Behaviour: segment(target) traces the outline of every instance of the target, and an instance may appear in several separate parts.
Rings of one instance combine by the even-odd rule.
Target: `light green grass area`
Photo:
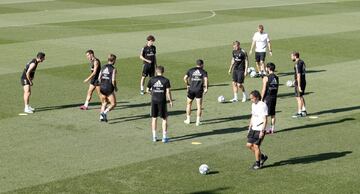
[[[292,1],[186,0],[125,1],[107,0],[59,0],[53,1],[17,0],[0,2],[0,83],[2,87],[0,113],[0,192],[9,193],[357,193],[360,180],[358,136],[360,121],[359,83],[357,69],[360,62],[357,49],[360,42],[360,1],[341,1],[319,0]],[[270,156],[264,168],[258,171],[249,170],[255,157],[245,147],[251,103],[217,103],[217,97],[223,94],[228,101],[232,97],[231,78],[227,73],[231,57],[232,41],[240,39],[242,48],[249,50],[252,36],[259,23],[264,25],[272,40],[274,55],[266,59],[275,63],[281,83],[277,108],[277,133],[267,136],[261,148]],[[150,96],[139,96],[139,83],[142,67],[138,56],[148,34],[155,34],[156,40],[158,63],[165,66],[165,76],[170,79],[173,91],[174,107],[169,110],[169,134],[171,141],[167,144],[151,142],[150,119]],[[109,114],[109,123],[99,123],[99,98],[94,94],[89,112],[78,109],[84,102],[88,85],[81,82],[90,74],[84,51],[92,47],[104,64],[108,53],[115,53],[119,58],[117,62],[119,91],[117,107]],[[182,79],[187,70],[192,67],[198,58],[204,58],[210,81],[209,93],[204,97],[204,106],[203,126],[184,125],[186,92]],[[305,97],[309,114],[317,119],[304,118],[296,119],[290,118],[296,112],[296,102],[293,96],[293,89],[285,86],[286,81],[293,79],[293,65],[289,54],[294,50],[299,50],[307,65],[307,93]],[[19,116],[23,109],[20,76],[25,64],[40,50],[46,52],[47,60],[39,65],[32,89],[31,105],[37,109],[35,115]],[[244,84],[248,92],[254,89],[261,90],[261,79],[247,77]],[[203,162],[211,167],[211,174],[205,176],[198,174],[198,168]],[[250,58],[250,65],[255,67],[253,54]],[[194,141],[203,143],[200,145],[191,145]]]

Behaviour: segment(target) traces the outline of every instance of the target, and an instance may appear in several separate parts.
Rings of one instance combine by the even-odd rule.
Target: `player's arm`
[[[183,79],[186,86],[187,87],[189,87],[189,84],[188,75],[185,75]]]
[[[230,66],[228,71],[228,75],[229,73],[230,75],[233,70],[234,65],[235,61],[236,60],[232,57]]]
[[[208,81],[208,77],[204,77],[204,94],[206,94],[208,90],[208,83],[209,85]]]
[[[272,55],[272,48],[270,39],[268,39],[268,43],[269,53],[271,57]]]
[[[118,88],[117,89],[117,84],[116,79],[117,71],[114,67],[112,78],[112,83],[116,92],[117,92]]]
[[[267,115],[264,115],[262,127],[261,131],[259,135],[259,138],[263,138],[265,135],[266,131],[267,119]],[[267,112],[267,109],[266,110]]]
[[[151,94],[151,86],[152,88],[151,82],[151,78],[148,82],[146,90],[146,94],[147,92],[150,96]]]
[[[256,41],[254,40],[253,39],[249,53],[249,55],[251,55],[255,45]]]
[[[247,74],[247,71],[249,64],[248,56],[246,52],[245,53],[245,69],[244,76],[248,75]]]
[[[86,83],[87,82],[95,76],[98,69],[99,67],[100,69],[99,65],[100,66],[97,60],[95,60],[94,64],[94,68],[92,73],[88,76],[90,77],[88,77],[82,82]]]
[[[147,59],[144,58],[144,49],[142,49],[140,53],[140,54],[139,58],[144,61],[148,63],[151,63],[151,61]]]
[[[35,67],[35,63],[31,63],[29,66],[28,71],[26,73],[26,77],[29,82],[30,85],[33,85],[32,81],[30,77],[30,74]]]
[[[254,116],[251,116],[249,123],[249,124],[248,130],[249,132],[252,127],[252,117]]]
[[[264,98],[266,90],[266,86],[268,81],[268,77],[264,76],[263,81],[262,89],[261,96],[263,102],[264,100]]]
[[[298,68],[298,65],[296,65],[296,77],[298,85],[298,88],[299,92],[302,92],[301,87],[301,75]]]
[[[173,103],[172,96],[170,89],[171,88],[166,88],[166,92],[168,100],[169,100],[170,106],[171,107],[173,107]]]

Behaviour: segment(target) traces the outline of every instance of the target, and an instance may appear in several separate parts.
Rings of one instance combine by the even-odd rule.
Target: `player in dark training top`
[[[82,82],[86,83],[90,81],[90,85],[89,86],[85,103],[79,108],[83,110],[88,110],[88,106],[93,94],[94,90],[96,89],[100,99],[100,95],[99,80],[98,82],[99,75],[101,68],[101,64],[99,59],[95,57],[94,52],[93,50],[87,50],[85,54],[90,63],[90,66],[91,74]]]
[[[151,115],[152,119],[151,123],[152,131],[152,137],[153,142],[157,142],[156,128],[157,130],[157,117],[161,117],[162,119],[162,124],[163,136],[162,140],[163,144],[168,142],[167,131],[168,125],[167,120],[168,116],[167,107],[167,99],[169,100],[170,106],[172,108],[173,104],[170,88],[171,88],[170,81],[166,78],[163,75],[164,71],[164,67],[162,66],[157,66],[156,69],[156,76],[151,78],[148,83],[147,88],[147,93],[148,93],[152,96],[151,99]]]
[[[297,102],[298,108],[298,112],[292,117],[296,118],[301,117],[305,117],[307,114],[305,106],[305,101],[304,97],[306,85],[306,76],[305,78],[306,70],[306,66],[304,61],[299,58],[300,56],[299,52],[292,52],[291,57],[292,61],[295,62],[294,67],[295,91],[295,95]]]
[[[246,76],[247,75],[248,61],[248,56],[245,50],[240,47],[240,42],[236,40],[233,44],[233,48],[231,64],[228,72],[229,74],[234,73],[232,74],[233,82],[233,87],[232,85],[233,90],[234,98],[229,101],[232,102],[237,102],[238,100],[238,89],[242,90],[243,94],[242,102],[246,102],[246,98],[247,100],[245,89],[243,84]]]
[[[116,105],[116,97],[114,91],[117,92],[116,75],[117,72],[115,67],[114,66],[116,62],[116,56],[113,54],[109,54],[108,59],[108,64],[104,65],[101,70],[99,76],[99,80],[101,99],[102,107],[101,105],[100,121],[104,121],[107,122],[107,113],[113,109]],[[108,106],[106,105],[111,104]]]
[[[45,59],[45,53],[41,52],[40,52],[36,55],[38,56],[27,63],[21,77],[21,83],[23,87],[24,94],[23,96],[25,108],[24,107],[24,112],[27,113],[32,113],[36,110],[30,106],[29,103],[31,92],[31,86],[33,86],[33,81],[38,64],[44,61]]]
[[[267,76],[263,77],[262,98],[262,99],[266,104],[268,108],[268,118],[270,115],[271,119],[271,125],[269,129],[266,131],[269,133],[274,133],[275,131],[275,125],[276,117],[275,119],[276,109],[277,97],[279,85],[279,80],[278,76],[274,73],[276,67],[274,63],[269,62],[266,66]]]
[[[150,34],[147,38],[147,42],[144,48],[143,47],[140,54],[140,58],[143,62],[143,67],[142,76],[140,82],[140,94],[143,95],[144,93],[144,88],[145,78],[149,76],[149,77],[153,77],[155,72],[156,62],[156,47],[153,45],[155,41],[155,37],[151,35]]]
[[[203,69],[204,65],[204,61],[200,59],[196,61],[196,67],[192,68],[188,71],[184,77],[184,81],[187,87],[187,97],[186,116],[186,120],[184,120],[185,125],[186,124],[190,124],[191,107],[192,105],[193,100],[196,99],[197,107],[197,111],[196,126],[199,126],[201,123],[202,109],[202,105],[203,95],[207,93],[208,89],[208,76],[207,72]]]

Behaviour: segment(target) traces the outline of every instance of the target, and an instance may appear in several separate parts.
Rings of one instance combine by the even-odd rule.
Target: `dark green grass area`
[[[116,168],[110,169],[27,188],[8,193],[124,193],[262,193],[265,188],[267,193],[357,193],[357,175],[358,169],[356,165],[348,165],[360,159],[359,149],[356,145],[358,139],[352,134],[358,134],[357,129],[352,126],[360,125],[360,113],[354,114],[349,113],[344,116],[330,120],[310,122],[316,127],[310,128],[301,128],[290,130],[284,129],[277,134],[267,136],[263,144],[263,150],[270,156],[262,170],[254,171],[249,169],[254,159],[252,155],[245,147],[245,140],[241,138],[235,141],[224,143],[214,146],[199,145],[194,151],[169,156]],[[202,175],[198,174],[198,167],[203,163],[209,164],[211,170],[209,175]],[[338,119],[347,121],[337,123]],[[308,138],[300,138],[304,135]],[[299,139],[303,140],[295,143]],[[322,123],[331,123],[326,125]]]
[[[91,3],[101,5],[130,5],[145,4],[149,4],[154,3],[154,2],[146,0],[139,0],[135,1],[129,0],[120,0],[122,1],[114,0],[104,0],[100,1],[96,0],[61,0],[59,1],[65,2],[69,2],[86,3]],[[186,1],[191,1],[189,0],[156,0],[156,3],[168,3]],[[200,1],[202,0],[198,0]]]
[[[316,15],[344,13],[348,12],[357,11],[360,5],[360,1],[351,1],[349,2],[323,3],[307,5],[289,6],[281,6],[261,8],[261,14],[258,14],[259,8],[238,9],[222,11],[216,11],[216,17],[206,20],[195,21],[200,18],[205,18],[213,14],[209,11],[180,14],[174,14],[126,18],[105,19],[74,22],[56,23],[40,25],[35,25],[20,27],[8,27],[0,28],[0,36],[15,41],[30,41],[57,38],[63,38],[77,36],[95,35],[112,33],[127,32],[144,31],[176,28],[226,23],[252,21],[266,19],[274,19],[286,17],[291,17],[312,16]],[[59,8],[57,5],[48,5],[50,7]],[[64,5],[64,7],[69,7],[69,5]]]

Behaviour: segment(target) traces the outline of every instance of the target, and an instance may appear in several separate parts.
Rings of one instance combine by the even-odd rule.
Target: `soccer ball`
[[[219,103],[221,103],[225,102],[225,97],[221,95],[222,96],[219,96],[217,100],[218,100]]]
[[[257,75],[256,71],[252,71],[251,73],[250,71],[250,77],[253,78],[257,76]]]
[[[295,81],[289,80],[286,82],[286,86],[289,87],[294,87],[295,83]]]
[[[199,170],[200,174],[204,175],[208,174],[210,170],[208,165],[206,164],[202,164],[201,166],[200,164]]]
[[[253,67],[248,67],[247,71],[249,74],[254,71],[255,71],[255,68]]]

